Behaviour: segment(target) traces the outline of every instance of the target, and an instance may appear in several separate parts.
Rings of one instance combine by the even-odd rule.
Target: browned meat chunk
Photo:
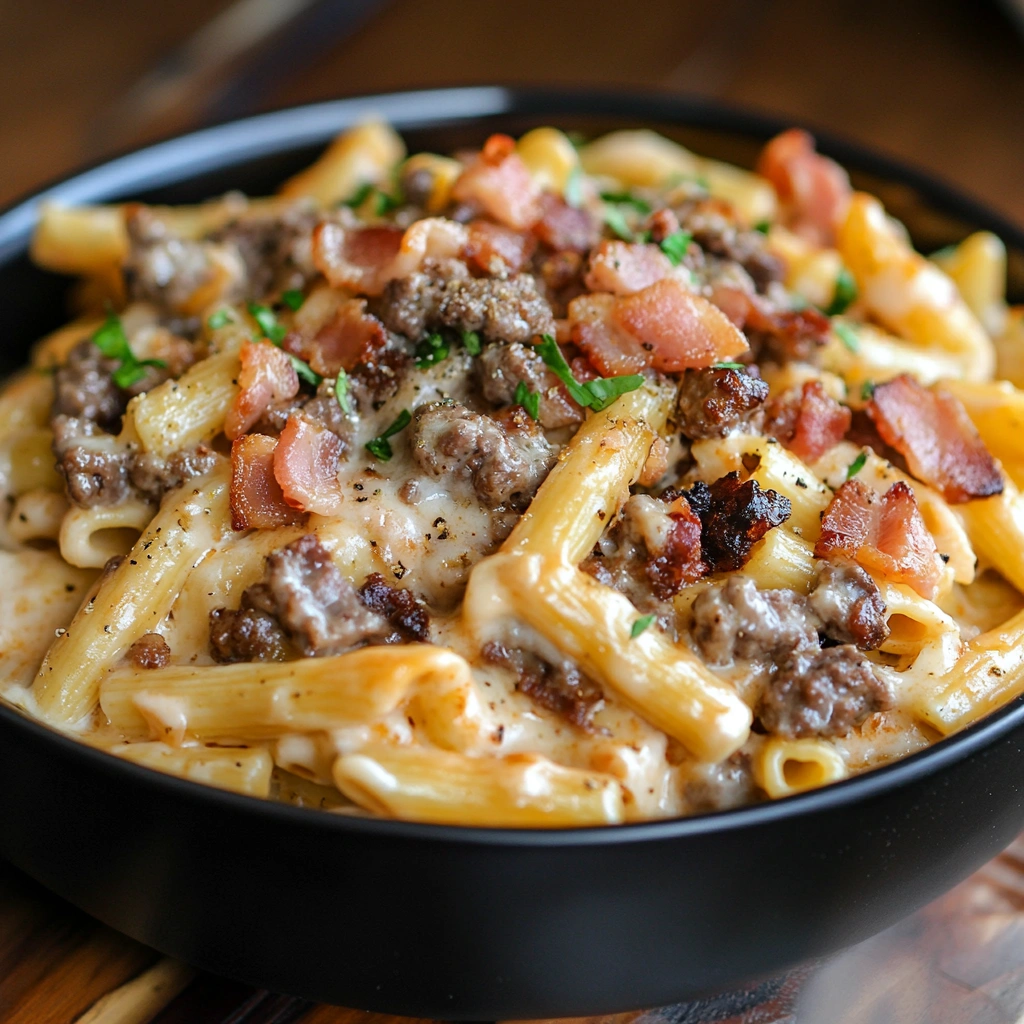
[[[888,637],[890,631],[885,617],[886,607],[879,589],[869,574],[853,562],[824,562],[816,585],[809,597],[810,606],[822,622],[822,629],[829,637],[842,643],[851,643],[863,650],[876,650]]]
[[[759,795],[751,770],[749,757],[738,752],[723,762],[708,764],[687,759],[684,775],[683,790],[688,806],[688,813],[707,813],[751,804],[758,801]]]
[[[245,590],[248,606],[272,615],[284,628],[305,657],[337,654],[365,642],[380,642],[392,632],[390,623],[363,603],[356,589],[337,569],[315,535],[309,534],[268,556],[264,581]]]
[[[158,633],[146,633],[132,644],[128,651],[127,657],[131,664],[138,668],[145,669],[163,668],[170,662],[171,650],[164,637]]]
[[[250,607],[243,607],[238,610],[220,608],[210,611],[210,652],[215,661],[222,663],[283,660],[288,656],[290,648],[284,631],[274,616]]]
[[[710,571],[735,571],[745,564],[753,545],[771,529],[781,525],[791,514],[792,508],[789,499],[772,490],[762,490],[754,478],[741,483],[739,473],[735,471],[709,485],[699,481],[682,494],[700,519],[702,556]],[[668,491],[662,495],[663,500],[674,500],[680,492]]]
[[[580,672],[577,666],[568,659],[554,665],[530,652],[506,646],[493,640],[484,646],[482,653],[486,661],[509,669],[517,674],[517,689],[542,707],[559,715],[572,724],[586,731],[593,731],[593,717],[604,705],[603,693],[598,685]]]
[[[202,445],[195,448],[176,452],[165,458],[153,453],[138,453],[131,458],[129,469],[129,478],[133,487],[145,497],[159,501],[165,493],[180,486],[187,480],[211,472],[218,460],[218,456],[211,450]]]
[[[383,642],[430,642],[429,615],[427,610],[408,589],[392,587],[380,573],[370,573],[359,592],[360,598],[370,610],[388,621],[394,632]]]
[[[69,501],[81,507],[118,504],[131,496],[131,488],[128,475],[130,460],[129,453],[113,448],[113,437],[102,432],[92,420],[60,415],[54,418],[51,424],[54,434],[53,448],[59,471],[65,480],[65,488]]]
[[[565,393],[557,377],[548,368],[534,348],[517,342],[506,345],[489,345],[483,351],[478,361],[481,377],[481,386],[484,397],[495,406],[502,407],[512,404],[518,384],[525,383],[530,391],[540,395],[539,410],[540,424],[547,429],[555,429],[582,422],[583,412]]]
[[[802,596],[790,590],[759,590],[750,577],[732,576],[724,583],[709,588],[698,597],[693,606],[692,636],[705,660],[712,664],[727,665],[735,659],[780,658],[795,650],[818,649],[817,619]]]
[[[537,290],[534,278],[528,274],[519,274],[509,278],[471,278],[464,264],[453,260],[426,260],[421,271],[389,283],[376,311],[386,327],[415,341],[419,340],[430,330],[446,327],[458,331],[477,331],[487,341],[526,342],[536,335],[554,332],[554,320],[550,305]]]
[[[765,381],[733,368],[710,368],[686,371],[679,390],[678,409],[682,433],[691,439],[723,437],[742,424],[750,421],[766,400],[769,389]]]
[[[548,442],[539,427],[518,407],[502,420],[471,412],[455,402],[439,402],[422,406],[416,411],[411,442],[414,457],[422,469],[435,477],[448,475],[469,477],[478,497],[491,507],[511,504],[521,508],[527,504],[551,468],[557,456],[557,448]]]
[[[875,712],[886,710],[892,706],[892,695],[887,685],[873,671],[868,661],[852,646],[844,645],[811,652],[796,652],[771,680],[763,697],[759,712],[761,722],[769,732],[795,738],[812,736],[833,737],[846,735]]]
[[[55,372],[55,397],[53,407],[53,416],[65,416],[92,421],[104,426],[113,427],[121,417],[127,404],[127,397],[113,384],[112,375],[119,365],[119,360],[105,358],[91,340],[84,340],[70,350],[66,363]]]
[[[625,594],[642,610],[653,609],[652,596],[658,601],[666,601],[679,592],[684,584],[691,583],[702,576],[706,569],[701,557],[700,522],[681,497],[671,507],[655,498],[643,494],[630,496],[623,508],[622,518],[602,541],[600,549],[582,563],[581,568],[605,584]]]

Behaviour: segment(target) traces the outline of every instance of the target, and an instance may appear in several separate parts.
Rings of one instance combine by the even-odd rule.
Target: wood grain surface
[[[394,0],[355,35],[309,59],[282,61],[252,104],[259,109],[349,94],[415,86],[493,81],[654,86],[725,99],[826,127],[929,168],[1024,222],[1024,133],[1018,129],[1024,102],[1024,46],[996,4],[972,0],[714,0],[648,0],[639,6],[608,0],[519,0],[514,4],[469,3],[465,0]],[[780,1024],[799,1020],[801,1024],[989,1024],[1024,1020],[1024,847],[1019,845],[913,919],[837,958],[745,990],[692,1004],[601,1019],[606,1024]],[[287,1024],[399,1024],[395,1018],[306,1003],[193,972],[115,933],[69,907],[14,869],[0,865],[0,1024]],[[0,3],[0,203],[108,152],[97,126],[116,99],[158,59],[226,5],[229,0],[175,0],[174,4],[125,3],[120,0],[34,0],[31,4]],[[190,125],[157,121],[136,126],[133,143]]]

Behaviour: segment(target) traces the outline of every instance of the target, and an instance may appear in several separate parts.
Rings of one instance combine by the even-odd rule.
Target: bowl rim
[[[648,123],[659,121],[764,139],[794,124],[812,130],[821,150],[847,166],[913,187],[932,203],[999,234],[1006,243],[1024,251],[1024,232],[1007,218],[929,172],[795,119],[664,91],[633,89],[522,87],[487,85],[400,91],[331,100],[279,109],[181,134],[124,153],[61,177],[0,210],[0,266],[25,254],[41,200],[74,203],[103,201],[129,190],[140,193],[263,156],[324,143],[344,125],[371,115],[382,116],[401,130],[443,126],[505,115],[621,116]],[[325,812],[216,788],[127,761],[34,718],[25,710],[0,698],[0,724],[26,732],[36,743],[53,744],[95,771],[122,773],[149,788],[239,814],[257,813],[286,826],[322,829],[328,833],[519,848],[586,847],[672,840],[765,825],[779,820],[841,808],[881,796],[933,774],[989,746],[1024,723],[1024,693],[967,728],[920,751],[826,787],[763,803],[684,817],[589,827],[524,829],[437,824]]]

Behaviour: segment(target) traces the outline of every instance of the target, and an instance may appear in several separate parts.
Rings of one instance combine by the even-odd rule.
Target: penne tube
[[[812,545],[792,532],[781,529],[773,529],[753,547],[749,558],[742,570],[744,574],[753,578],[757,586],[762,589],[774,589],[789,588],[806,595],[813,587],[819,572]]]
[[[501,549],[507,552],[544,552],[575,565],[586,556],[628,497],[630,485],[638,478],[659,430],[664,427],[671,399],[667,394],[650,387],[644,387],[620,397],[604,411],[590,416],[574,437]]]
[[[517,754],[502,758],[473,758],[428,748],[376,745],[336,759],[333,775],[339,790],[360,806],[375,813],[417,821],[490,827],[563,827],[616,824],[624,820],[622,785],[611,776],[564,767],[535,754]]]
[[[908,709],[943,735],[949,735],[962,729],[1007,703],[1024,692],[1024,610],[997,628],[976,637],[965,646],[965,652],[944,675],[923,681],[916,691],[916,698]]]
[[[1018,487],[1024,486],[1024,451],[1021,444],[1021,437],[1024,430],[1024,391],[1006,381],[974,383],[944,378],[940,383],[941,388],[960,400],[989,450],[997,458]]]
[[[498,555],[490,559],[490,574],[474,575],[470,584],[490,592],[492,580],[506,595],[513,614],[579,663],[587,674],[612,690],[652,724],[685,745],[699,760],[720,761],[735,752],[747,739],[752,718],[750,710],[729,684],[716,677],[688,647],[671,643],[661,631],[652,628],[631,639],[631,628],[639,615],[627,598],[573,567],[539,555]],[[472,609],[476,595],[467,592],[466,606]]]
[[[195,746],[191,747],[174,747],[162,742],[120,743],[110,748],[111,754],[162,772],[236,792],[264,798],[268,796],[274,763],[269,751],[263,747],[247,748],[234,748]]]
[[[337,137],[315,163],[286,182],[280,189],[280,195],[287,198],[310,197],[323,206],[330,206],[351,198],[364,183],[376,183],[384,180],[405,156],[405,145],[394,129],[380,121],[371,121],[347,130]]]
[[[516,151],[539,188],[560,194],[564,191],[571,175],[580,168],[579,157],[569,138],[562,132],[552,127],[538,127],[524,134],[516,144]]]
[[[103,568],[112,557],[126,554],[131,550],[139,535],[154,517],[154,506],[137,500],[128,500],[121,504],[88,508],[71,507],[62,520],[58,537],[62,557],[71,565],[86,568]]]
[[[127,258],[129,245],[122,208],[118,206],[87,206],[67,207],[51,202],[41,204],[39,219],[31,240],[30,255],[36,264],[49,270],[67,274],[92,274],[121,263]]]
[[[885,605],[890,635],[880,648],[883,652],[902,655],[917,655],[924,645],[933,642],[944,634],[952,634],[959,639],[960,629],[956,622],[933,602],[922,597],[910,587],[902,584],[895,584],[876,579]]]
[[[997,335],[1004,329],[1007,311],[1006,302],[1007,253],[1004,243],[999,237],[989,231],[977,231],[954,247],[932,255],[931,259],[953,280],[965,302],[990,334]]]
[[[11,511],[7,525],[8,534],[13,541],[20,543],[35,540],[58,540],[65,515],[68,510],[68,504],[64,494],[57,492],[43,489],[27,491],[18,497]]]
[[[5,439],[22,430],[47,428],[54,397],[54,385],[51,377],[32,370],[27,370],[14,375],[4,382],[0,395],[0,439]]]
[[[426,644],[372,646],[331,657],[298,659],[293,661],[199,666],[181,665],[139,672],[127,669],[114,670],[103,680],[100,690],[100,707],[115,728],[127,737],[152,737],[179,744],[183,738],[205,740],[217,738],[246,739],[273,738],[291,732],[309,732],[374,722],[393,711],[417,686],[436,682],[470,682],[470,669],[465,660],[452,651]]]
[[[227,470],[223,466],[204,479],[190,481],[169,495],[120,566],[102,580],[93,598],[80,609],[67,630],[55,640],[40,668],[34,684],[34,695],[42,714],[50,722],[70,726],[91,713],[97,705],[100,679],[131,644],[158,625],[167,613],[193,566],[218,544],[229,529]]]
[[[63,490],[63,479],[57,471],[52,447],[53,433],[47,428],[29,428],[13,432],[1,442],[3,451],[0,463],[7,462],[8,466],[7,484],[11,494],[18,495],[31,490],[42,489],[59,492]]]
[[[760,746],[751,759],[751,767],[756,783],[774,800],[830,784],[847,777],[849,773],[843,758],[832,744],[818,739],[790,739],[771,737]]]
[[[965,503],[959,507],[968,534],[974,549],[985,564],[994,568],[1024,594],[1024,498],[1012,482],[1007,480],[1002,494]]]

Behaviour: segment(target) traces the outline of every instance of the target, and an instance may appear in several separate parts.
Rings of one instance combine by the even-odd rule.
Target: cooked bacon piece
[[[941,574],[941,565],[934,539],[927,529],[911,489],[905,482],[897,480],[881,498],[857,479],[846,481],[836,492],[823,517],[821,534],[815,548],[815,557],[827,559],[841,552],[867,568],[895,582],[907,584],[925,598],[934,599]]]
[[[584,209],[570,206],[560,197],[551,193],[543,193],[540,198],[541,218],[534,224],[532,231],[539,240],[557,252],[585,253],[600,240],[600,224]]]
[[[794,128],[783,132],[768,142],[760,156],[756,170],[772,183],[783,205],[784,219],[792,230],[817,245],[833,245],[837,226],[845,213],[851,194],[849,176],[837,163],[815,152],[815,142],[810,133]]]
[[[274,455],[277,444],[276,439],[260,434],[248,434],[233,441],[231,453],[232,475],[230,489],[230,507],[233,529],[237,531],[253,528],[270,528],[299,523],[303,514],[286,503],[282,490],[274,476]]]
[[[485,274],[518,273],[529,261],[536,247],[536,239],[531,235],[485,220],[473,220],[468,226],[468,237],[462,255],[468,264]]]
[[[581,673],[575,663],[568,659],[556,664],[551,664],[532,652],[516,648],[509,648],[497,641],[489,641],[482,649],[481,653],[487,662],[510,669],[517,675],[517,689],[542,707],[559,715],[584,731],[593,731],[592,717],[604,704],[604,697],[600,686]]]
[[[701,545],[702,557],[710,572],[734,571],[740,569],[748,559],[752,546],[771,529],[780,525],[790,517],[792,509],[789,499],[772,490],[763,490],[754,478],[741,483],[739,471],[734,471],[709,485],[699,481],[682,494],[701,521]],[[663,499],[676,501],[680,492],[670,491],[662,495]]]
[[[831,329],[830,319],[811,306],[801,309],[779,309],[769,298],[755,294],[731,284],[715,284],[712,289],[712,301],[736,327],[751,332],[756,351],[760,348],[770,357],[781,362],[810,359],[817,348],[824,346],[829,340]]]
[[[240,351],[239,391],[225,419],[224,434],[230,440],[234,440],[246,432],[262,415],[271,403],[288,399],[296,395],[299,389],[299,380],[287,354],[271,342],[245,342]]]
[[[770,402],[766,409],[766,432],[773,435],[804,462],[813,463],[842,440],[850,427],[852,415],[850,409],[835,401],[825,390],[820,381],[812,380],[804,383],[798,396],[783,397]]]
[[[938,489],[948,502],[955,504],[1002,493],[1004,485],[1002,474],[959,400],[945,391],[925,388],[909,375],[904,374],[876,387],[866,409],[883,440],[902,454],[914,476]]]
[[[697,370],[691,369],[686,371],[680,386],[677,404],[680,429],[690,439],[723,437],[742,424],[748,422],[761,407],[769,393],[768,385],[758,377],[752,376],[743,370],[710,367]]]
[[[650,551],[653,556],[646,569],[646,574],[657,597],[662,600],[668,600],[680,591],[684,584],[693,583],[706,573],[707,567],[702,558],[702,523],[684,497],[679,496],[670,505],[668,515],[672,522],[670,529],[665,532],[663,546]]]
[[[676,232],[680,230],[680,223],[677,214],[671,209],[666,208],[653,212],[649,217],[646,223],[646,230],[650,232],[651,241],[657,244]]]
[[[529,229],[540,218],[539,190],[522,160],[515,152],[515,143],[509,136],[495,134],[487,140],[481,152],[455,182],[451,195],[456,201],[476,205],[496,220],[515,230]]]
[[[345,448],[340,438],[330,430],[315,425],[299,415],[291,415],[288,420],[278,442],[273,461],[274,476],[280,485],[285,502],[293,508],[325,515],[337,515],[341,514],[342,494],[337,474],[339,459]]]
[[[384,643],[413,642],[430,642],[429,613],[409,590],[390,586],[382,574],[374,572],[368,575],[363,585],[359,590],[359,596],[365,606],[388,621],[394,630],[393,634],[385,639]]]
[[[318,225],[313,236],[313,261],[332,287],[349,289],[359,293],[373,296],[380,295],[389,281],[407,276],[418,271],[426,259],[445,259],[458,257],[467,243],[467,228],[454,221],[436,217],[417,220],[403,233],[401,229],[390,226],[347,228],[335,222],[325,221]]]
[[[358,365],[372,362],[375,354],[386,346],[388,339],[387,331],[380,319],[366,312],[366,299],[349,299],[341,304],[331,319],[320,328],[312,339],[307,341],[297,334],[289,334],[285,339],[284,348],[307,361],[314,371],[324,377],[335,377],[340,369],[351,371]]]
[[[617,295],[630,295],[672,275],[675,269],[665,254],[656,245],[607,240],[600,243],[590,254],[589,266],[583,281],[592,292],[612,292]]]
[[[596,370],[603,376],[627,375],[639,372],[651,364],[651,353],[643,347],[639,341],[615,323],[613,315],[617,299],[610,294],[585,294],[569,302],[568,313],[572,342],[578,346]]]
[[[613,320],[651,353],[653,368],[668,373],[676,373],[688,368],[699,368],[724,360],[731,360],[747,351],[748,345],[743,335],[717,306],[700,296],[691,293],[678,279],[666,278],[632,295],[619,299],[613,313]]]

